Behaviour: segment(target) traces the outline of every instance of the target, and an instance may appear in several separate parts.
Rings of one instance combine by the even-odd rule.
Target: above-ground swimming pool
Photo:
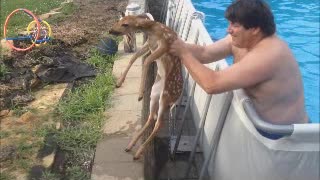
[[[319,116],[320,112],[319,107],[319,93],[320,89],[319,84],[319,67],[320,69],[319,60],[319,0],[268,0],[267,2],[273,11],[276,23],[278,36],[287,42],[294,54],[298,62],[303,78],[306,110],[310,118],[313,123],[319,123]],[[224,12],[227,6],[231,4],[232,0],[192,0],[193,5],[197,10],[205,13],[205,25],[209,33],[214,41],[225,36],[228,23],[224,16]],[[232,63],[232,58],[227,58],[228,64]]]

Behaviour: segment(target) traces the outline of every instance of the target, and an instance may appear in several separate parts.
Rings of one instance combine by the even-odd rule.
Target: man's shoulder
[[[271,52],[269,51],[276,53],[283,53],[283,51],[288,51],[289,49],[287,43],[278,37],[279,36],[274,35],[273,36],[267,37],[262,40],[261,41],[257,46],[256,50],[268,52]]]
[[[273,60],[277,61],[280,59],[285,59],[289,58],[287,57],[292,55],[292,53],[288,46],[286,42],[277,37],[269,37],[264,39],[249,53],[253,56],[265,59],[266,60]]]

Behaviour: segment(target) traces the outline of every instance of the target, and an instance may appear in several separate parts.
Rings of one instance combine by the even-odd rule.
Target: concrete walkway
[[[143,180],[143,160],[133,161],[133,153],[137,151],[134,149],[129,153],[123,151],[134,133],[141,127],[140,123],[142,106],[142,101],[138,102],[138,92],[141,74],[141,59],[138,59],[132,66],[122,87],[115,89],[113,96],[113,104],[112,108],[108,109],[106,113],[106,123],[104,127],[104,138],[99,142],[97,146],[93,168],[91,176],[93,180]],[[119,44],[119,58],[115,61],[113,69],[113,74],[118,78],[124,70],[133,54],[124,53],[123,48],[123,44]],[[142,44],[142,37],[139,33],[137,36],[137,45],[139,48]]]

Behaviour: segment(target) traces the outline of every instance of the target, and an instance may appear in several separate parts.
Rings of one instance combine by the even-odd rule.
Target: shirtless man
[[[170,53],[180,57],[183,63],[187,68],[194,80],[209,94],[215,94],[236,89],[243,88],[252,101],[257,112],[261,118],[270,123],[277,124],[307,123],[308,119],[305,111],[304,102],[304,94],[301,76],[298,65],[288,45],[275,34],[275,25],[272,12],[263,0],[236,0],[227,9],[225,15],[229,22],[227,31],[229,34],[224,38],[208,46],[202,46],[184,43],[181,39],[176,40],[171,46]],[[229,68],[216,72],[202,65],[223,59],[230,55],[234,56],[234,64]]]

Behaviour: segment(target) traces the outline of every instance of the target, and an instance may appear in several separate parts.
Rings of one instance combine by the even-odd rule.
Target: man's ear
[[[261,32],[261,31],[260,27],[254,27],[256,28],[252,28],[252,31],[254,35],[256,35]]]

